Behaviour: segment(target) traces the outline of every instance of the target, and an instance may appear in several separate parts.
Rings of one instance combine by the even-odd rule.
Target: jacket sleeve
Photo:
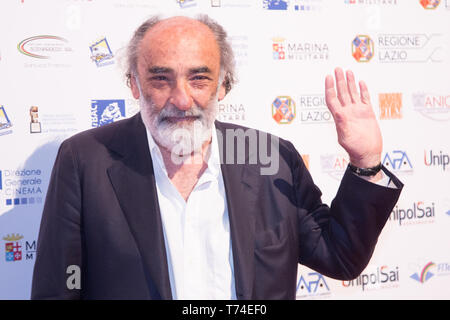
[[[393,174],[383,167],[383,172],[389,176],[397,188],[390,188],[369,182],[357,176],[347,169],[342,179],[337,194],[329,207],[321,202],[321,192],[313,181],[299,154],[295,150],[293,160],[293,174],[297,206],[299,241],[299,263],[317,271],[329,277],[342,280],[349,280],[357,277],[365,268],[369,262],[380,234],[400,195],[403,185]]]
[[[77,165],[70,143],[67,139],[60,147],[53,168],[45,202],[40,228],[37,246],[37,255],[35,263],[32,284],[31,299],[80,299],[80,290],[72,287],[79,281],[76,277],[80,275],[75,268],[82,269],[82,240],[81,217],[81,191]]]

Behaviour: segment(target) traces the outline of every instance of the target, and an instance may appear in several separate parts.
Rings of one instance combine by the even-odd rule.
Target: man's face
[[[219,85],[220,63],[220,51],[213,34],[208,27],[194,20],[178,17],[161,21],[148,31],[141,42],[138,56],[137,79],[132,78],[131,85],[133,96],[140,101],[143,120],[156,142],[170,151],[181,138],[174,137],[176,129],[182,129],[194,136],[194,128],[200,129],[200,137],[190,137],[195,151],[211,134],[211,126],[217,111],[217,101],[222,99],[225,95],[225,89]]]

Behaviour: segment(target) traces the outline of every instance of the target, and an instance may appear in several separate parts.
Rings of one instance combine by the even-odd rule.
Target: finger
[[[360,101],[360,97],[356,86],[355,79],[354,75],[352,71],[348,70],[346,73],[347,78],[347,82],[348,88],[352,102],[355,103],[359,103]]]
[[[341,106],[340,102],[337,97],[336,92],[334,85],[334,80],[332,76],[331,75],[327,75],[325,79],[325,97],[326,103],[331,113],[334,115],[339,108],[341,108]]]
[[[370,97],[369,92],[367,86],[364,81],[360,81],[359,84],[361,96],[361,101],[365,104],[370,104]]]
[[[351,99],[348,90],[347,82],[346,82],[344,74],[341,68],[336,68],[335,71],[337,94],[338,98],[341,103],[342,107],[343,106],[351,104]]]

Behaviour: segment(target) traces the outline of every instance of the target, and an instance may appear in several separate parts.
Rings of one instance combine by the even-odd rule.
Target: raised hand
[[[360,95],[356,86],[354,76],[351,71],[346,71],[346,79],[341,68],[336,68],[335,71],[337,94],[334,86],[334,78],[330,75],[327,76],[325,82],[325,94],[327,106],[332,114],[335,122],[339,144],[347,151],[351,163],[356,166],[362,168],[367,168],[375,166],[379,164],[381,159],[382,145],[382,138],[380,129],[371,105],[369,94],[366,84],[362,81],[359,81]]]

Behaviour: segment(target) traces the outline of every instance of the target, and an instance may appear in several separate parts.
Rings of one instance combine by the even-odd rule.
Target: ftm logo
[[[380,119],[384,120],[389,119],[402,119],[402,93],[379,93]]]
[[[424,9],[436,9],[439,5],[441,1],[442,0],[420,0],[420,3]]]
[[[372,40],[369,36],[365,35],[358,35],[353,39],[352,44],[352,55],[358,63],[359,62],[369,62],[372,58],[374,55],[374,44]]]
[[[410,276],[413,279],[423,284],[427,281],[432,277],[435,275],[429,270],[436,266],[436,264],[432,262],[428,262],[421,271],[419,275],[419,273],[415,273]]]
[[[288,96],[279,96],[272,102],[272,116],[275,121],[279,124],[288,124],[292,122],[296,115],[296,109],[294,100]]]

